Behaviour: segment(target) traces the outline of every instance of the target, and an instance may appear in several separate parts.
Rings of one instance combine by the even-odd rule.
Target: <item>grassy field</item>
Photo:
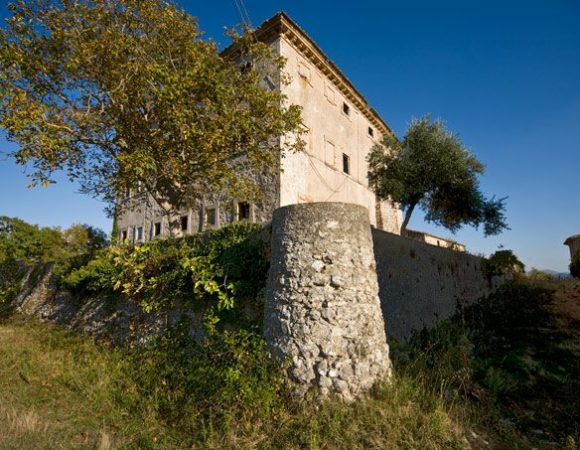
[[[411,345],[392,344],[396,375],[391,383],[378,385],[367,399],[348,406],[332,399],[322,403],[294,398],[276,369],[270,365],[255,335],[241,334],[222,337],[203,346],[194,344],[177,331],[140,350],[112,348],[56,327],[13,315],[0,320],[0,449],[117,448],[308,448],[375,449],[532,448],[575,448],[579,438],[580,346],[580,285],[576,282],[544,282],[540,285],[527,283],[508,287],[482,306],[474,307],[435,330],[421,334]]]

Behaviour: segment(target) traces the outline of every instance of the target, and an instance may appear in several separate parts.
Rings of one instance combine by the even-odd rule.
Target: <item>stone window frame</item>
[[[324,152],[322,160],[324,164],[333,169],[334,170],[336,170],[337,166],[337,146],[333,139],[327,136],[324,136]],[[330,144],[333,149],[332,160],[330,163],[327,159],[327,145]]]
[[[235,200],[234,205],[234,217],[235,221],[240,222],[254,222],[255,217],[255,209],[253,204],[249,202]],[[248,205],[248,218],[240,218],[240,205],[244,204]]]
[[[180,228],[181,232],[185,233],[189,232],[190,226],[190,221],[189,214],[184,215],[180,216]],[[185,228],[184,226],[185,223]]]
[[[312,69],[309,64],[301,59],[297,59],[297,70],[299,77],[305,81],[310,87],[313,87],[312,78]]]
[[[352,173],[352,160],[351,156],[343,151],[342,154],[342,163],[341,165],[342,169],[342,173],[351,177],[353,176]]]
[[[218,211],[216,206],[213,205],[209,206],[204,206],[203,221],[203,225],[204,229],[208,229],[217,227],[218,223]]]
[[[152,224],[152,237],[155,238],[159,237],[161,236],[163,231],[162,220],[158,221],[154,221]]]
[[[329,103],[336,106],[337,104],[337,100],[336,100],[338,93],[337,95],[337,91],[335,88],[332,84],[332,83],[327,80],[325,83],[325,96]]]
[[[342,115],[352,120],[352,115],[353,109],[349,103],[343,100],[341,111]]]

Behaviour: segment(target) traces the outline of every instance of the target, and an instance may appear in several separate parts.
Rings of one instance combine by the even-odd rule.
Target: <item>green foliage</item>
[[[31,184],[51,184],[54,171],[64,170],[71,178],[79,181],[84,191],[120,207],[119,194],[139,186],[142,196],[150,195],[167,213],[177,214],[180,207],[191,204],[208,190],[243,197],[258,196],[258,187],[249,172],[261,173],[278,169],[281,154],[303,148],[301,112],[298,106],[288,104],[279,90],[264,88],[265,77],[276,86],[288,82],[288,77],[280,74],[285,61],[266,44],[257,42],[251,31],[241,36],[231,33],[235,45],[230,52],[220,53],[215,42],[203,38],[196,19],[170,1],[158,0],[35,1],[10,2],[11,16],[0,31],[0,126],[19,147],[13,154],[17,163],[33,167]],[[278,137],[288,134],[296,138],[282,141]],[[240,61],[246,65],[249,70],[239,70]]]
[[[248,315],[248,308],[261,312],[260,293],[264,287],[269,263],[266,253],[266,243],[258,237],[264,228],[260,225],[249,223],[237,223],[219,229],[178,239],[158,240],[135,246],[120,246],[98,253],[94,259],[70,259],[58,264],[54,269],[55,278],[59,285],[75,293],[115,291],[140,305],[145,312],[153,312],[168,306],[183,303],[205,313],[207,327],[212,330],[220,320],[243,322]],[[260,321],[260,312],[254,320]]]
[[[574,255],[571,262],[569,266],[570,274],[575,278],[580,278],[580,251],[577,251]]]
[[[498,250],[489,257],[482,261],[482,270],[488,277],[506,275],[521,274],[525,272],[525,266],[513,252],[512,250]]]
[[[29,224],[17,218],[0,217],[0,260],[7,258],[12,258],[25,264],[48,263],[75,257],[92,252],[105,247],[108,243],[105,234],[100,230],[88,225],[77,224],[64,231],[58,228],[40,227]]]
[[[8,302],[14,299],[20,291],[21,287],[21,282],[25,272],[23,265],[13,258],[9,257],[0,260],[0,304]]]
[[[258,335],[244,331],[210,335],[201,346],[187,336],[185,327],[178,327],[166,335],[154,341],[142,350],[131,354],[125,384],[139,386],[139,391],[122,399],[129,409],[137,412],[153,406],[157,414],[170,424],[185,427],[190,426],[195,440],[207,439],[209,433],[227,430],[236,419],[249,422],[269,420],[275,408],[281,408],[280,400],[285,394],[286,387],[282,373],[268,356],[264,348],[264,341]],[[195,412],[189,417],[184,411]]]
[[[478,227],[483,224],[485,235],[495,235],[507,228],[504,214],[505,208],[504,199],[486,199],[480,189],[478,177],[484,172],[484,167],[463,144],[457,135],[447,130],[441,121],[431,121],[428,115],[421,119],[412,121],[402,142],[387,134],[383,142],[374,147],[368,157],[369,167],[369,184],[381,199],[390,199],[401,204],[405,212],[405,219],[402,226],[403,233],[414,210],[418,205],[424,211],[426,220],[456,231],[464,225]]]
[[[79,264],[78,268],[73,269],[67,264],[70,260],[65,262],[65,264],[56,266],[53,270],[53,276],[59,286],[72,292],[78,294],[90,293],[104,295],[112,295],[113,291],[113,286],[119,271],[112,258],[110,252],[102,252],[94,258],[90,260],[85,264]]]

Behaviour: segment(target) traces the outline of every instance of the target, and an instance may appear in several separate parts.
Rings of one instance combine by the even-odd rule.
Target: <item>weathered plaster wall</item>
[[[377,225],[377,211],[375,194],[369,189],[367,177],[368,167],[366,158],[372,146],[381,139],[381,133],[341,92],[336,84],[332,81],[304,56],[290,41],[283,37],[280,41],[280,53],[287,59],[285,70],[290,76],[292,80],[290,84],[282,87],[282,91],[288,98],[289,103],[301,105],[304,123],[308,128],[306,152],[287,155],[282,161],[280,206],[310,202],[346,202],[362,205],[368,209],[371,224]],[[401,212],[389,202],[381,202],[382,228],[397,233],[401,222]],[[348,155],[350,163],[350,174],[343,173],[343,154]],[[347,115],[343,110],[343,103],[350,109]],[[369,135],[369,126],[373,131],[374,136]]]
[[[272,223],[272,261],[267,285],[264,321],[264,336],[271,353],[280,361],[287,362],[290,376],[298,382],[298,392],[303,392],[311,386],[319,387],[323,395],[333,391],[345,399],[351,399],[370,388],[377,379],[389,375],[391,369],[383,322],[380,309],[368,212],[363,206],[340,203],[315,203],[283,207],[275,211]]]
[[[374,252],[376,260],[380,299],[388,335],[404,340],[408,339],[414,331],[419,331],[425,327],[429,328],[454,314],[459,306],[465,306],[487,295],[504,281],[500,276],[489,281],[481,269],[481,258],[473,255],[435,246],[409,238],[403,237],[379,230],[373,229]]]

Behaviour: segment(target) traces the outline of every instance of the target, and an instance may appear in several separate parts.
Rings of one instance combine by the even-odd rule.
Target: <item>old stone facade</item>
[[[288,61],[284,70],[291,76],[291,84],[280,87],[290,103],[302,106],[304,124],[308,130],[305,151],[286,155],[280,162],[281,174],[260,174],[264,200],[258,204],[247,204],[234,199],[210,196],[198,202],[195,208],[182,211],[181,221],[183,234],[197,232],[239,220],[262,222],[269,221],[275,208],[292,204],[336,201],[357,204],[369,209],[369,222],[380,229],[398,233],[402,219],[400,209],[391,203],[378,201],[368,185],[366,157],[372,146],[388,133],[392,133],[388,126],[351,83],[304,31],[282,12],[261,24],[256,33],[257,37],[267,43]],[[169,234],[168,222],[161,209],[151,201],[145,202],[136,194],[133,204],[117,217],[119,238],[138,243]]]

